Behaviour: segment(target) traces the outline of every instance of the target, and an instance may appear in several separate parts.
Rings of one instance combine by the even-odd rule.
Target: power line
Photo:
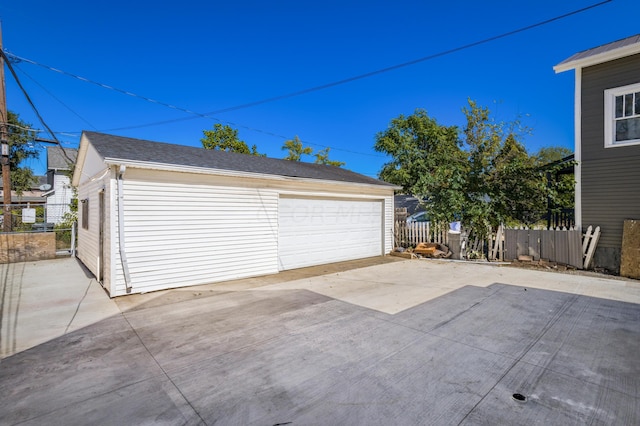
[[[46,123],[28,94],[17,75],[10,60],[5,54],[3,50],[0,50],[0,54],[3,58],[8,68],[17,84],[23,93],[27,101],[30,105],[36,115],[43,126],[52,137],[57,145],[61,148],[64,156],[72,165],[75,161],[70,158],[53,132]]]
[[[292,138],[280,134],[246,126],[241,124],[223,120],[215,119],[215,121],[229,125],[233,127],[248,130],[253,132],[260,133],[282,139],[287,140]],[[336,148],[326,145],[316,143],[305,140],[301,140],[303,143],[323,148],[331,148],[332,150],[366,156],[385,158],[386,156],[349,150],[341,148]],[[140,127],[139,126],[127,126],[116,128],[108,129],[105,131],[112,131],[127,130]],[[176,120],[168,120],[172,122]]]
[[[155,125],[164,124],[197,118],[207,118],[212,120],[248,130],[284,139],[289,139],[289,137],[275,133],[254,128],[227,121],[224,121],[212,116],[211,113],[205,114],[199,113],[173,105],[159,101],[108,85],[101,83],[64,71],[37,62],[26,58],[23,58],[6,51],[6,56],[11,57],[14,61],[30,63],[61,74],[111,90],[130,96],[173,109],[182,111],[198,117],[190,117],[168,120],[151,124],[134,125],[116,128],[106,129],[107,132],[112,131],[127,130]],[[359,152],[338,148],[331,148],[334,150],[355,154],[376,157],[384,157],[380,155]],[[329,146],[306,141],[302,141],[308,144],[325,148]]]
[[[115,129],[119,130],[151,126],[189,120],[199,117],[219,120],[211,115],[234,111],[298,96],[345,84],[403,68],[482,45],[545,25],[589,10],[613,1],[614,0],[606,0],[548,19],[491,37],[409,61],[332,82],[285,94],[250,102],[205,113],[200,113],[123,90],[101,83],[24,58],[8,53],[13,59],[30,63],[104,88],[170,108],[185,112],[196,117],[186,117]]]
[[[613,1],[614,0],[606,0],[599,3],[592,5],[561,15],[530,25],[514,30],[454,48],[420,58],[351,77],[321,85],[286,94],[260,100],[231,107],[210,112],[206,114],[216,114],[233,111],[289,98],[298,96],[367,78],[434,59],[504,38],[571,16]]]
[[[48,94],[50,96],[73,114],[88,125],[93,129],[96,130],[96,127],[94,126],[87,120],[56,96],[50,91],[22,69],[22,68],[16,65],[16,68]]]
[[[121,89],[102,83],[68,72],[40,63],[33,60],[18,56],[7,51],[5,57],[8,57],[15,61],[22,62],[26,62],[79,80],[88,83],[110,90],[132,97],[136,98],[155,104],[180,111],[202,118],[207,118],[216,119],[205,114],[194,111],[137,94],[126,90]]]
[[[55,140],[55,136],[53,132],[44,121],[38,110],[23,86],[20,81],[9,59],[4,52],[0,52],[6,63],[9,69],[15,80],[25,97],[27,101],[32,108],[41,123],[51,135]]]
[[[221,120],[212,115],[234,111],[281,100],[291,98],[360,80],[424,62],[485,44],[542,26],[592,9],[613,1],[614,0],[605,0],[549,19],[548,19],[491,37],[409,61],[336,81],[281,95],[221,109],[205,113],[201,113],[140,95],[83,77],[7,52],[2,54],[9,66],[9,57],[15,61],[24,61],[70,77],[152,103],[187,113],[192,116],[138,125],[117,128],[108,130],[124,130],[158,125],[189,120],[196,118],[206,118],[221,122]],[[258,129],[230,123],[235,126],[281,138],[287,139],[287,137]],[[337,148],[333,150],[373,156],[382,157],[378,155],[361,153]],[[323,145],[307,142],[308,144],[327,147]],[[47,127],[48,131],[53,135],[52,131]],[[16,79],[15,72],[10,68]],[[28,96],[22,87],[21,88],[27,97]],[[34,109],[36,108],[28,99]]]
[[[42,130],[38,129],[34,129],[21,126],[10,123],[6,123],[7,126],[23,130],[38,133],[43,132]]]

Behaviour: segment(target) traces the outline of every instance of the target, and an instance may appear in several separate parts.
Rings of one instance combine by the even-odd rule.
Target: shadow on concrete
[[[15,264],[4,264],[0,265],[0,346],[1,352],[15,352],[17,343],[16,335],[18,327],[23,288],[23,278],[25,271],[25,263],[17,263]]]
[[[392,316],[304,290],[202,292],[187,298],[169,292],[120,315],[114,316],[0,361],[0,416],[3,424],[218,424],[479,424],[640,424],[640,305],[499,283],[486,287],[467,286]],[[524,395],[525,402],[512,399],[514,392]]]
[[[162,305],[187,301],[220,293],[222,289],[229,289],[228,292],[237,291],[241,289],[247,290],[304,279],[308,279],[316,277],[355,270],[380,265],[405,261],[405,259],[391,256],[379,256],[368,258],[334,263],[283,271],[275,274],[214,283],[195,286],[191,286],[142,294],[134,294],[118,297],[114,299],[121,311],[132,311]]]

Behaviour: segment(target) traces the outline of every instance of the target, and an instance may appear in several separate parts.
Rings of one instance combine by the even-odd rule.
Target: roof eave
[[[123,165],[127,167],[154,170],[213,175],[231,177],[243,177],[257,179],[265,179],[283,181],[320,182],[329,182],[333,184],[363,187],[374,188],[380,189],[385,188],[397,190],[402,188],[391,184],[373,184],[356,182],[329,180],[279,175],[260,173],[212,168],[192,166],[176,165],[164,163],[158,163],[123,159],[107,157],[104,160],[107,165]]]
[[[74,169],[71,181],[73,186],[76,187],[79,185],[81,176],[81,170],[83,169],[87,150],[88,150],[88,141],[86,137],[83,132],[80,142],[76,159],[76,165]]]
[[[618,59],[640,53],[640,43],[637,43],[622,47],[613,50],[577,59],[570,61],[562,62],[552,68],[558,73],[574,69],[583,68]]]

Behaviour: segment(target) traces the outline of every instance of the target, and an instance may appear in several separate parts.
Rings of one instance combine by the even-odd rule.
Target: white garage
[[[275,273],[284,270],[388,254],[393,245],[393,185],[337,167],[291,161],[134,139],[86,131],[82,135],[73,182],[78,189],[79,208],[78,257],[112,296],[203,284]]]

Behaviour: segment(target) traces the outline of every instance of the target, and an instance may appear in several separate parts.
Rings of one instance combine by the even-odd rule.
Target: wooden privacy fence
[[[600,234],[600,228],[596,227],[594,231],[590,225],[584,235],[581,230],[572,228],[554,229],[505,229],[501,226],[495,236],[490,241],[489,260],[517,260],[522,256],[527,256],[534,261],[544,260],[572,266],[581,269],[587,269],[591,262]]]
[[[522,256],[526,256],[533,261],[545,260],[551,262],[572,266],[581,269],[588,269],[592,260],[600,235],[600,226],[593,229],[590,225],[584,234],[581,230],[573,228],[539,229],[530,229],[526,228],[510,229],[500,226],[496,232],[485,233],[486,237],[480,238],[471,230],[462,230],[459,241],[460,248],[450,247],[450,242],[455,241],[449,239],[449,223],[437,224],[430,222],[421,222],[407,223],[407,210],[399,207],[396,211],[394,231],[394,242],[396,247],[413,247],[420,243],[438,243],[446,245],[455,252],[460,254],[460,258],[469,259],[483,259],[505,261],[519,260]]]
[[[556,230],[550,229],[545,230],[531,229],[505,229],[505,260],[517,260],[521,256],[529,256],[533,260],[547,259],[551,262],[556,262],[573,266],[577,268],[582,268],[583,264],[582,241],[582,235],[581,231],[573,229]]]

